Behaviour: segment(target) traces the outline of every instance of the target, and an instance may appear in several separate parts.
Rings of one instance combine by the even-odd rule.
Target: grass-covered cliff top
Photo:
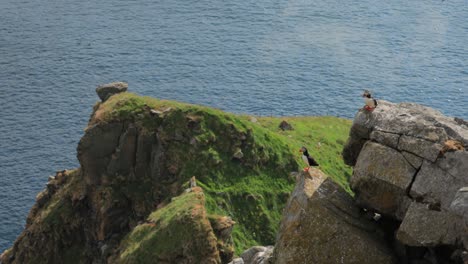
[[[123,93],[114,96],[97,106],[95,113],[91,120],[90,125],[103,122],[130,121],[149,130],[162,129],[171,135],[192,137],[191,145],[175,142],[166,151],[166,155],[179,169],[178,173],[180,178],[188,180],[191,176],[196,176],[198,183],[204,190],[206,197],[206,206],[209,214],[229,215],[237,222],[233,232],[234,243],[238,254],[252,245],[273,244],[280,219],[283,207],[294,185],[294,180],[289,177],[289,172],[305,167],[298,149],[302,146],[306,146],[311,154],[319,163],[323,171],[349,191],[348,180],[352,170],[344,165],[340,154],[349,132],[352,121],[333,117],[256,117],[227,113],[217,109],[201,106],[140,96],[130,93]],[[187,118],[197,124],[194,134],[185,135],[187,128]],[[283,119],[292,125],[295,130],[283,131],[277,127]],[[238,150],[242,151],[242,158],[238,159],[232,158]],[[156,111],[160,118],[148,114],[150,110]]]

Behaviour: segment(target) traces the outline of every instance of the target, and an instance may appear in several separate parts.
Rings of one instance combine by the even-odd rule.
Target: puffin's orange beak
[[[304,151],[301,149],[298,151],[302,153]]]

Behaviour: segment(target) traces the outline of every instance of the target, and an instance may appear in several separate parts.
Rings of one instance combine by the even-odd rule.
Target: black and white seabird
[[[364,109],[369,111],[373,111],[377,106],[377,102],[372,96],[370,92],[371,91],[365,90],[362,96],[364,98],[365,104]]]
[[[307,167],[303,170],[308,171],[311,166],[319,166],[319,165],[309,154],[307,148],[303,146],[302,148],[298,151],[302,153],[302,157],[303,161],[307,164]]]

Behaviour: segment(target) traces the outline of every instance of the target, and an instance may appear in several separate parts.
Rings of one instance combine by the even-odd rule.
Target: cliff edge
[[[408,103],[396,104],[380,101],[378,107],[372,112],[361,110],[356,114],[343,155],[345,162],[355,167],[350,182],[358,204],[368,210],[382,215],[383,219],[394,221],[394,230],[389,230],[396,243],[403,245],[399,253],[403,260],[411,257],[416,250],[420,256],[429,255],[438,262],[459,263],[462,253],[468,246],[468,190],[468,130],[467,123],[461,119],[448,117],[433,109],[419,105]]]

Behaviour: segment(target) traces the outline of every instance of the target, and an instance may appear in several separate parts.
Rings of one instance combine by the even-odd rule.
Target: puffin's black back
[[[319,165],[315,160],[315,159],[310,156],[307,150],[306,149],[303,153],[303,155],[307,157],[309,165],[310,166],[319,166]]]
[[[307,158],[308,158],[309,165],[312,166],[319,166],[319,165],[312,157],[308,156]]]

